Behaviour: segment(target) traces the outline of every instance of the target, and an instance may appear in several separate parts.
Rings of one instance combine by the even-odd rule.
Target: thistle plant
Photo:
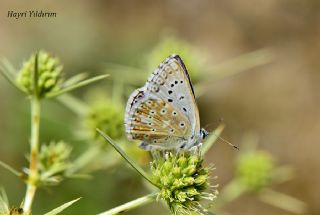
[[[23,179],[27,186],[26,193],[24,198],[22,207],[10,209],[10,210],[2,206],[2,212],[5,214],[31,214],[34,197],[39,186],[57,185],[64,178],[66,170],[71,166],[70,156],[71,152],[71,147],[63,141],[56,142],[52,141],[49,145],[40,144],[40,132],[41,104],[42,100],[53,98],[70,91],[97,81],[106,78],[107,75],[98,76],[90,79],[84,80],[82,75],[77,75],[65,81],[62,71],[63,67],[58,58],[54,57],[45,51],[39,51],[31,56],[28,60],[24,62],[22,67],[18,73],[8,60],[3,60],[0,68],[3,76],[14,86],[23,93],[26,94],[30,102],[31,110],[31,131],[29,160],[29,166],[24,172],[20,172],[0,161],[1,165]],[[72,204],[79,199],[76,199],[53,210],[46,214],[56,214]],[[0,201],[2,205],[5,205],[3,197]]]
[[[150,173],[145,172],[141,167],[120,148],[118,144],[113,141],[110,137],[97,128],[97,130],[101,136],[105,138],[118,153],[144,178],[157,189],[157,191],[99,214],[102,215],[108,215],[117,214],[146,204],[157,200],[161,200],[165,202],[172,214],[191,214],[193,213],[201,215],[209,213],[208,212],[207,208],[202,204],[204,200],[211,202],[216,198],[218,193],[217,189],[217,185],[211,185],[210,183],[211,173],[212,168],[203,166],[203,156],[214,143],[225,127],[221,125],[214,131],[204,144],[206,147],[199,146],[194,148],[188,152],[154,152],[154,158],[150,165]]]
[[[274,156],[271,155],[267,150],[257,149],[258,139],[257,135],[253,134],[246,134],[242,144],[242,148],[235,161],[235,168],[234,172],[235,176],[224,188],[220,193],[220,197],[215,206],[215,210],[218,211],[223,206],[233,201],[246,193],[251,193],[256,195],[261,201],[295,214],[304,214],[307,210],[305,203],[289,195],[273,190],[272,185],[279,184],[286,182],[292,178],[294,174],[291,166],[285,165],[279,166]]]

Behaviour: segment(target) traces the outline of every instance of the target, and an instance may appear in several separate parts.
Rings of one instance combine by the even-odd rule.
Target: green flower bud
[[[188,162],[187,158],[183,156],[182,156],[178,158],[177,162],[179,165],[179,167],[184,168],[187,166]]]
[[[38,77],[37,86],[38,92],[35,91],[33,82],[34,80],[35,58],[36,55],[34,54],[30,57],[28,61],[24,62],[22,67],[19,73],[18,73],[16,81],[17,85],[21,87],[24,91],[30,95],[35,95],[41,98],[45,97],[46,94],[60,89],[62,84],[62,68],[63,68],[58,59],[51,56],[45,51],[39,51],[38,54]]]
[[[237,163],[236,170],[237,177],[241,183],[249,189],[253,191],[257,191],[271,184],[272,180],[272,172],[275,166],[273,158],[270,154],[262,151],[253,151],[240,156]]]
[[[124,118],[123,113],[123,105],[114,103],[109,100],[99,100],[92,104],[86,116],[84,123],[89,132],[89,134],[92,138],[102,140],[101,136],[96,132],[96,128],[98,128],[107,134],[114,139],[119,139],[123,137],[124,131],[124,127],[123,122]]]
[[[207,182],[208,180],[208,175],[200,175],[196,177],[195,180],[195,184],[200,185],[201,185]]]
[[[204,208],[199,201],[204,199],[213,200],[216,196],[216,190],[210,190],[215,188],[209,185],[209,180],[208,169],[202,166],[203,159],[197,153],[193,154],[189,152],[175,154],[169,153],[163,157],[159,157],[151,163],[152,178],[160,190],[158,198],[165,200],[173,214],[189,214],[194,211],[198,214],[203,214]],[[160,174],[160,180],[158,179]]]
[[[181,168],[179,167],[174,167],[173,166],[172,171],[173,176],[177,178],[181,176]]]
[[[182,170],[182,173],[188,176],[193,175],[197,170],[196,166],[192,164],[186,167],[186,168]]]
[[[193,185],[195,181],[195,178],[193,177],[187,177],[183,178],[183,184],[186,186]]]
[[[61,169],[59,168],[66,169],[61,167],[63,167],[63,166],[67,167],[69,164],[69,160],[72,149],[69,145],[62,141],[56,142],[52,141],[47,145],[43,144],[41,147],[39,158],[40,162],[40,167],[41,171],[45,172],[50,170],[51,171],[55,169]]]
[[[173,166],[171,162],[170,161],[166,161],[163,165],[164,170],[166,174],[169,174],[172,170]]]
[[[178,201],[182,202],[182,203],[186,201],[188,196],[187,195],[186,193],[180,190],[176,190],[175,193],[175,197]]]

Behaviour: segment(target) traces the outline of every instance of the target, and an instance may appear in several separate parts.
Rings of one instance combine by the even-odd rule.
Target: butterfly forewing
[[[166,59],[153,73],[149,78],[145,86],[135,91],[130,97],[127,104],[125,120],[126,132],[129,139],[133,139],[142,140],[146,149],[159,148],[176,148],[188,144],[188,139],[194,136],[196,132],[200,130],[198,109],[196,105],[191,83],[184,65],[179,56],[173,55]]]
[[[184,114],[189,120],[192,126],[192,131],[196,132],[200,130],[200,126],[198,109],[196,104],[192,86],[190,79],[185,66],[181,59],[178,55],[172,55],[166,59],[163,63],[161,63],[158,69],[154,71],[152,75],[150,76],[146,85],[147,90],[151,92],[152,96],[163,99],[170,103]]]

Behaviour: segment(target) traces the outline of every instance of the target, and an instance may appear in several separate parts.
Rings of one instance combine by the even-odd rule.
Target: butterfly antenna
[[[222,141],[226,143],[235,149],[240,150],[240,148],[239,147],[235,145],[223,138],[219,136],[217,137],[222,140]]]

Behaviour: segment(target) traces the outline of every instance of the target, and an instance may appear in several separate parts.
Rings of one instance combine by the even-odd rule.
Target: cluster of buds
[[[201,200],[209,200],[211,201],[216,198],[218,191],[216,190],[216,186],[211,186],[209,180],[209,168],[203,167],[203,159],[199,154],[190,152],[186,153],[167,153],[164,157],[159,157],[153,161],[151,167],[153,180],[160,190],[158,198],[166,201],[170,209],[173,214],[190,214],[190,212],[194,212],[198,214],[205,214],[206,210],[200,203]]]
[[[123,122],[124,118],[123,113],[123,107],[119,104],[117,104],[108,100],[102,100],[96,102],[92,105],[90,107],[85,119],[85,125],[89,132],[91,136],[95,139],[102,138],[96,133],[96,128],[100,128],[104,132],[109,134],[111,138],[115,139],[119,139],[123,137]]]
[[[37,61],[35,54],[30,57],[23,65],[19,73],[18,73],[16,81],[18,86],[24,91],[29,94],[34,95],[36,94],[40,98],[44,97],[48,93],[59,90],[61,88],[62,80],[62,66],[57,58],[50,56],[47,52],[39,51],[37,55]],[[37,70],[37,77],[34,77],[36,68]],[[36,84],[35,86],[34,82],[37,78]]]
[[[237,178],[241,183],[243,185],[247,188],[252,191],[258,191],[265,187],[266,187],[272,183],[272,174],[275,167],[275,163],[272,156],[266,152],[262,151],[249,151],[251,152],[244,153],[239,157],[236,163],[236,174]]]
[[[70,156],[72,149],[72,147],[62,141],[56,142],[53,141],[49,143],[51,144],[46,145],[42,144],[39,156],[40,179],[41,184],[54,185],[61,181],[63,175],[65,171],[66,170],[70,167],[71,163],[70,162]]]

